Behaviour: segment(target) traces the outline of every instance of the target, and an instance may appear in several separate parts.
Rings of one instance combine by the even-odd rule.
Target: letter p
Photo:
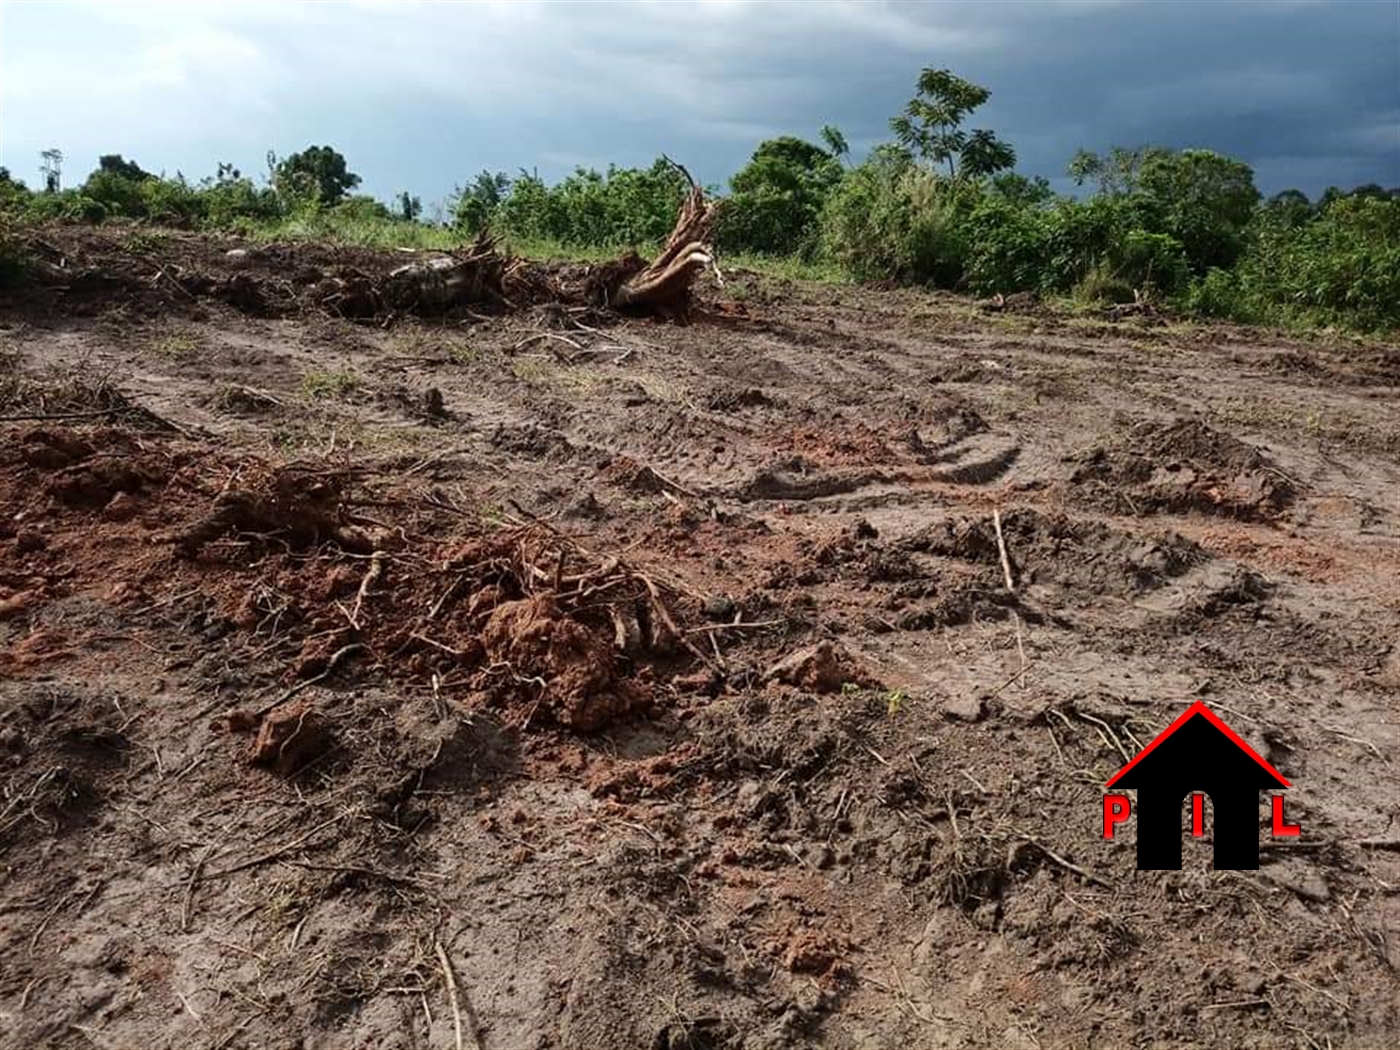
[[[1130,800],[1126,795],[1118,794],[1106,794],[1103,800],[1103,838],[1111,840],[1114,836],[1114,825],[1128,820],[1131,815],[1131,807]]]

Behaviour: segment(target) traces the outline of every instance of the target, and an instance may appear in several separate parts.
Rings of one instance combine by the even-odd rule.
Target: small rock
[[[693,674],[678,676],[670,680],[672,685],[679,693],[703,693],[713,696],[717,694],[722,684],[715,673],[710,671],[702,671]]]
[[[225,259],[227,264],[235,268],[243,268],[250,264],[252,260],[252,254],[246,249],[237,248],[229,250],[225,252]]]
[[[970,722],[974,723],[983,719],[987,713],[984,698],[975,696],[967,697],[951,697],[944,701],[941,708],[945,718],[950,720]]]
[[[330,732],[323,719],[307,706],[300,704],[292,704],[272,712],[263,719],[252,753],[252,761],[256,764],[270,766],[282,775],[289,775],[324,753],[330,747]]]
[[[19,553],[28,553],[40,551],[46,548],[47,542],[41,533],[32,529],[20,529],[17,534],[15,540],[15,550]]]
[[[821,693],[839,692],[845,683],[850,682],[859,685],[876,685],[860,667],[848,651],[830,641],[822,641],[816,645],[796,651],[769,668],[764,677],[766,681],[776,681]]]
[[[436,387],[429,387],[423,393],[423,411],[426,416],[437,419],[445,419],[448,415],[445,405],[444,397],[440,389]]]
[[[732,620],[735,610],[735,603],[726,596],[720,595],[709,598],[703,606],[704,615],[711,620],[728,622]]]
[[[591,492],[584,492],[575,499],[563,512],[563,517],[578,519],[596,520],[606,517],[607,513],[605,509]]]
[[[129,520],[136,514],[139,508],[135,500],[128,494],[124,492],[118,492],[104,508],[103,517],[107,520],[115,522],[121,522]]]
[[[26,589],[4,598],[0,598],[0,619],[22,614],[28,610],[35,604],[41,593],[38,588]]]

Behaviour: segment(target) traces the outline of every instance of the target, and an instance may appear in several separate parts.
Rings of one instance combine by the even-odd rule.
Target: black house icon
[[[1137,789],[1137,865],[1139,869],[1181,869],[1183,800],[1194,791],[1210,796],[1214,818],[1214,867],[1218,870],[1257,870],[1259,862],[1258,802],[1260,789],[1290,787],[1289,782],[1242,740],[1213,712],[1197,701],[1107,782],[1108,787]]]

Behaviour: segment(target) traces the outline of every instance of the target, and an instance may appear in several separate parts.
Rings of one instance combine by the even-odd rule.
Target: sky
[[[416,3],[411,0],[343,0],[339,3],[6,2],[0,3],[0,164],[35,186],[42,148],[63,149],[65,186],[81,180],[103,153],[119,152],[150,170],[200,179],[228,160],[250,175],[266,172],[266,155],[326,143],[344,152],[367,192],[385,199],[407,188],[431,207],[481,170],[534,169],[551,180],[582,166],[644,165],[663,152],[684,163],[705,183],[723,184],[762,139],[786,133],[815,138],[823,123],[840,126],[858,156],[883,140],[923,67],[947,68],[993,91],[970,125],[993,129],[1017,149],[1019,171],[1071,188],[1063,173],[1075,149],[1151,144],[1215,149],[1249,161],[1265,193],[1295,186],[1314,196],[1329,185],[1400,184],[1400,0],[1322,3],[1314,0],[932,3],[634,0],[628,3]]]

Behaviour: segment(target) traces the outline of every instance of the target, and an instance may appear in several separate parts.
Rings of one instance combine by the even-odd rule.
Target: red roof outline
[[[1224,733],[1228,739],[1244,752],[1284,787],[1290,787],[1291,783],[1258,754],[1211,710],[1202,701],[1197,701],[1135,756],[1107,782],[1106,787],[1111,787],[1121,778],[1195,715],[1201,714],[1216,728]]]

